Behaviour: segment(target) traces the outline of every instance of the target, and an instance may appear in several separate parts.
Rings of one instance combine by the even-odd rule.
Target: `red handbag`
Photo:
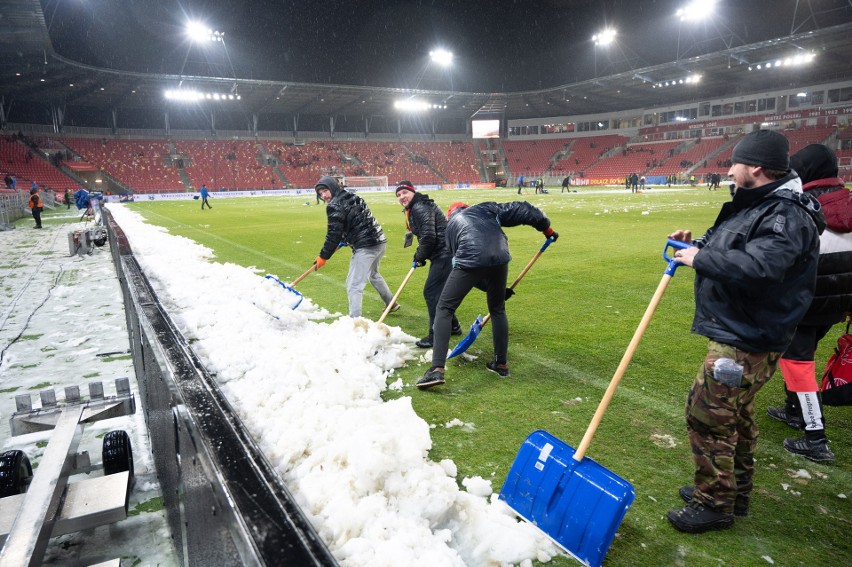
[[[838,339],[834,353],[828,361],[820,387],[823,404],[831,406],[843,406],[852,405],[852,334],[850,334],[850,325],[848,322],[845,334]]]

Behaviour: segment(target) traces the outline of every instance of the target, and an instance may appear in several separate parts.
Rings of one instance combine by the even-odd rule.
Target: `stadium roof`
[[[6,120],[14,121],[16,109],[36,108],[43,117],[54,107],[66,114],[71,108],[164,113],[179,104],[164,97],[165,91],[181,88],[223,95],[222,99],[203,102],[221,112],[234,110],[246,115],[265,114],[356,118],[395,117],[394,102],[401,99],[415,99],[447,107],[433,110],[438,119],[463,122],[474,116],[514,119],[601,114],[635,108],[653,108],[692,103],[724,97],[753,95],[783,89],[800,89],[816,84],[846,81],[852,76],[852,22],[843,22],[833,26],[666,63],[634,69],[551,88],[521,92],[485,93],[377,87],[159,74],[119,71],[88,65],[67,59],[53,50],[39,0],[9,0],[0,4],[0,88]],[[776,63],[797,55],[813,54],[813,61],[804,65],[776,67]],[[692,75],[701,75],[698,83],[680,83]]]

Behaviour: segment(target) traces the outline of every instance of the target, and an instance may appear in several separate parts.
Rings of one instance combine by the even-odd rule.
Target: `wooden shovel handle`
[[[315,262],[310,268],[290,284],[292,288],[293,287],[300,282],[312,272],[317,271],[318,269],[317,265]]]
[[[384,311],[381,316],[377,322],[380,323],[384,320],[389,313],[391,309],[395,304],[398,298],[409,280],[413,274],[416,268],[413,266],[409,271],[396,293],[386,307]]]
[[[599,424],[612,398],[617,387],[620,382],[657,307],[673,275],[664,274],[626,351],[602,399],[582,440],[573,456],[577,462],[581,462]]]
[[[544,251],[544,248],[543,248],[537,252],[521,272],[515,279],[509,287],[510,289],[514,289],[515,287],[527,273],[535,262],[537,261]],[[491,317],[490,312],[482,319],[482,328],[487,324]]]

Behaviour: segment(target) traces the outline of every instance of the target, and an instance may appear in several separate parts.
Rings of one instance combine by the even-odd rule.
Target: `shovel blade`
[[[468,335],[464,337],[448,355],[447,360],[465,352],[475,341],[482,330],[483,322],[482,316],[478,316],[471,326]]]
[[[635,498],[635,491],[629,483],[586,456],[578,463],[573,457],[575,450],[549,433],[540,430],[531,434],[522,445],[500,492],[500,497],[520,516],[534,524],[559,545],[585,565],[600,566],[623,518]]]

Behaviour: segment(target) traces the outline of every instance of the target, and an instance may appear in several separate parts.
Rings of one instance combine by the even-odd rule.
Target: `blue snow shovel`
[[[277,282],[281,286],[285,289],[291,292],[296,294],[299,298],[297,303],[292,307],[292,310],[296,310],[303,300],[303,295],[292,287],[287,285],[279,279],[271,274],[268,274],[264,277],[267,279],[271,279]]]
[[[635,492],[631,484],[584,455],[608,405],[634,353],[669,282],[680,263],[667,255],[667,248],[688,248],[686,243],[669,240],[663,250],[663,258],[669,263],[662,279],[576,451],[546,431],[535,431],[523,442],[499,495],[518,515],[531,522],[579,561],[588,566],[600,566],[620,524],[635,497]]]
[[[471,326],[468,335],[463,338],[449,354],[446,358],[449,359],[465,352],[474,343],[476,339],[490,319],[490,313],[483,318],[480,314]],[[548,237],[542,246],[518,276],[509,287],[512,291],[541,255],[554,240]]]

